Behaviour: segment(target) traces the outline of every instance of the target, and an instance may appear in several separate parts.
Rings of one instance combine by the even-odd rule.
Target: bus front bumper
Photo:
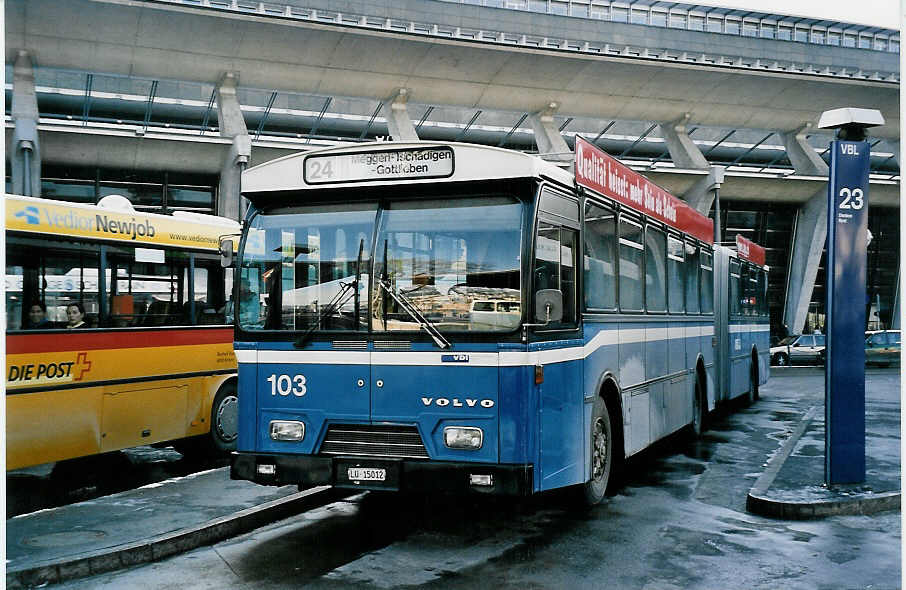
[[[280,455],[234,452],[231,457],[231,479],[252,481],[264,485],[298,485],[300,489],[321,485],[330,485],[338,488],[351,489],[420,492],[438,491],[456,493],[474,492],[501,495],[530,495],[533,490],[533,466],[529,464],[491,464],[352,457],[331,457],[300,455]]]

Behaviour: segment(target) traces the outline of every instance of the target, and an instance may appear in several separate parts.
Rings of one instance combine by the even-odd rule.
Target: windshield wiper
[[[320,326],[325,319],[333,314],[347,302],[351,296],[355,295],[355,320],[356,326],[358,329],[359,315],[359,289],[361,261],[363,253],[364,239],[360,240],[360,246],[356,263],[356,274],[354,280],[346,283],[340,283],[341,288],[321,312],[316,321],[307,331],[294,342],[295,348],[301,348],[309,341],[312,335]]]
[[[393,290],[389,280],[383,276],[379,279],[378,283],[396,302],[403,309],[430,335],[438,347],[442,349],[450,348],[451,344],[434,325],[421,312],[406,296],[401,293],[395,293]]]

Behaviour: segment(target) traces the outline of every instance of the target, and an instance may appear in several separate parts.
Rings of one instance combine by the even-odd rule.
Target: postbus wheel
[[[226,383],[220,388],[213,401],[211,411],[211,433],[210,440],[216,449],[227,452],[235,450],[238,433],[238,398],[236,384],[231,381]]]
[[[599,503],[604,498],[613,469],[614,442],[613,429],[609,412],[603,397],[597,396],[592,411],[590,445],[591,468],[590,479],[582,487],[584,503],[588,506],[593,506]]]

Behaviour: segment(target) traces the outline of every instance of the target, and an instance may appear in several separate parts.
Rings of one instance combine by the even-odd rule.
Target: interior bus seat
[[[146,313],[143,319],[142,325],[147,326],[161,326],[166,324],[168,319],[170,307],[170,302],[165,301],[153,300],[150,304]]]

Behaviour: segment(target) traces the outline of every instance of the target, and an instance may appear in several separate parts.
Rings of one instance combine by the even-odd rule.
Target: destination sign
[[[439,178],[452,176],[454,168],[454,151],[448,147],[426,147],[424,148],[400,149],[394,150],[312,155],[305,158],[303,166],[303,180],[308,184],[318,184],[380,181],[400,179]]]
[[[766,252],[764,248],[742,236],[737,233],[736,240],[737,252],[739,256],[761,266],[764,266],[766,261]]]
[[[713,221],[648,179],[632,170],[586,140],[577,136],[576,140],[575,173],[578,184],[644,213],[652,217],[708,243],[713,242]]]

